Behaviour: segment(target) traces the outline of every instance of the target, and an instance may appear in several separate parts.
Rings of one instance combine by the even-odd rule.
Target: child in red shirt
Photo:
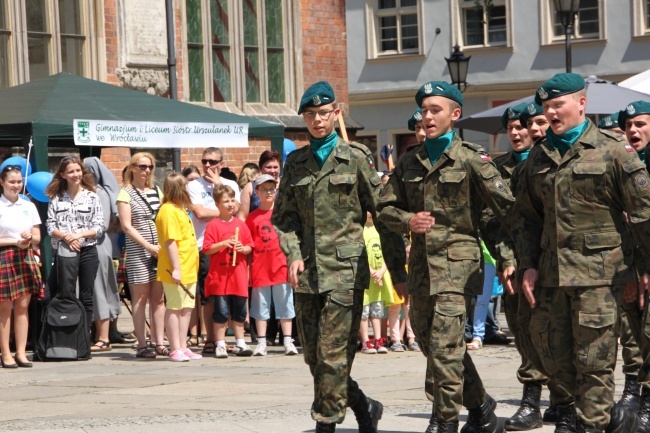
[[[247,261],[246,256],[251,253],[253,242],[249,229],[242,221],[234,217],[236,207],[235,194],[234,190],[226,185],[216,185],[213,194],[215,203],[220,213],[219,217],[211,220],[206,227],[202,252],[210,257],[210,266],[205,282],[204,289],[206,297],[212,297],[215,304],[212,319],[215,324],[215,330],[217,347],[215,353],[215,358],[227,358],[228,354],[225,342],[225,336],[229,313],[232,319],[236,341],[234,352],[237,356],[250,356],[254,353],[244,341],[244,323],[247,317],[248,279]],[[239,235],[235,237],[236,229],[239,229]]]
[[[298,354],[292,339],[292,320],[295,316],[293,301],[293,292],[288,282],[288,277],[286,257],[280,247],[278,236],[271,222],[277,184],[277,180],[269,175],[260,175],[254,182],[255,191],[260,199],[260,206],[246,217],[246,223],[254,239],[254,249],[251,267],[251,280],[253,289],[251,293],[251,308],[250,315],[255,318],[258,337],[258,344],[253,353],[254,357],[266,355],[266,333],[267,321],[270,317],[270,308],[272,298],[275,310],[276,318],[280,320],[284,341],[285,355],[294,355]]]

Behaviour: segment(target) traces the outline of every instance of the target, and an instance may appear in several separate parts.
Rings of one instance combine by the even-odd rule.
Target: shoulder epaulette
[[[485,152],[485,149],[481,146],[477,144],[469,142],[464,141],[463,140],[462,145],[474,151],[479,152]]]
[[[348,145],[353,148],[360,150],[367,156],[372,156],[372,154],[368,147],[360,143],[356,142],[352,141],[354,142],[347,142]]]
[[[609,130],[599,129],[600,134],[601,133],[609,138],[613,139],[620,142],[624,141],[624,138],[619,134]]]

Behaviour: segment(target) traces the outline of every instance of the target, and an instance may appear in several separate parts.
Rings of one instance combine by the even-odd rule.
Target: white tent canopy
[[[650,68],[644,72],[640,73],[618,83],[622,87],[626,87],[626,88],[650,95]]]

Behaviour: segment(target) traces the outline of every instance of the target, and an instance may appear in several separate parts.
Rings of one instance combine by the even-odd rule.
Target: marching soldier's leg
[[[577,423],[580,429],[588,431],[603,431],[608,427],[614,395],[614,370],[617,352],[617,330],[619,305],[623,290],[623,286],[600,286],[584,288],[566,289],[572,298],[571,313],[573,320],[574,351],[573,360],[576,370],[575,392],[577,419]]]
[[[643,361],[642,365],[639,372],[638,380],[642,387],[641,396],[641,407],[638,413],[638,420],[637,433],[650,433],[650,321],[648,305],[649,301],[648,296],[645,297],[645,307],[643,313],[641,325],[642,325],[642,344],[640,345]],[[629,322],[631,326],[634,321],[631,320]]]
[[[622,354],[623,362],[622,371],[625,375],[625,384],[621,399],[616,403],[616,407],[637,413],[640,407],[640,400],[641,386],[638,380],[639,371],[643,362],[640,346],[642,343],[642,328],[641,323],[643,316],[643,312],[638,308],[636,300],[632,302],[623,302],[622,305],[619,327],[620,342],[622,347]]]

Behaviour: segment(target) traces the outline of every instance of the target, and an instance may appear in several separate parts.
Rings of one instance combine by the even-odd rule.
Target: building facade
[[[286,126],[286,136],[300,145],[307,142],[308,136],[301,117],[296,114],[299,100],[305,88],[318,80],[326,80],[333,84],[339,104],[347,111],[348,88],[345,0],[334,0],[326,5],[308,0],[173,0],[173,7],[178,99],[216,109],[282,123]],[[164,97],[169,97],[166,12],[164,0],[0,0],[0,87],[10,87],[61,72],[65,72]],[[248,149],[224,149],[226,163],[236,174],[245,162],[257,162],[260,152],[270,148],[270,140],[250,138]],[[121,148],[102,149],[101,158],[118,174],[137,149]],[[171,151],[162,149],[154,153],[161,167],[157,177],[171,170]],[[199,163],[201,149],[181,149],[182,166]],[[55,151],[51,156],[52,164],[57,164],[64,153],[76,151],[72,148]]]
[[[555,12],[553,0],[490,0],[477,0],[348,0],[347,6],[349,93],[351,115],[366,127],[357,137],[376,149],[391,142],[398,150],[413,141],[413,133],[407,130],[407,120],[416,108],[414,96],[420,85],[431,80],[450,80],[445,58],[450,56],[453,47],[457,44],[467,57],[471,55],[463,115],[470,115],[533,94],[538,85],[556,73],[565,71],[564,30]],[[650,0],[581,0],[572,41],[573,72],[586,76],[593,75],[617,82],[650,68]],[[500,137],[492,137],[482,133],[465,130],[465,139],[476,142],[492,152],[508,150],[508,142]]]

